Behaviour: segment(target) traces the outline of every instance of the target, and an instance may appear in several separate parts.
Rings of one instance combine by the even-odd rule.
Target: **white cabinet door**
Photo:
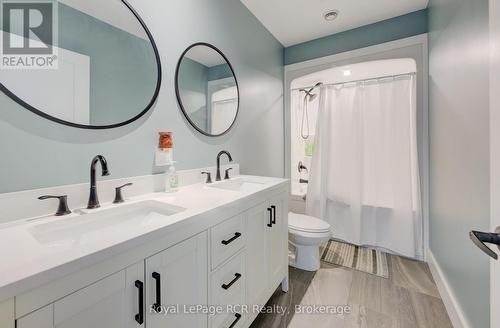
[[[286,202],[286,194],[275,198],[246,212],[247,228],[247,287],[248,303],[250,306],[257,305],[264,305],[286,275],[286,271],[288,267],[287,260],[288,225],[287,221]]]
[[[266,248],[268,276],[268,287],[274,291],[278,284],[282,281],[287,269],[287,248],[286,248],[288,236],[287,229],[288,231],[287,214],[285,206],[286,202],[283,197],[278,197],[271,200],[267,209],[267,219],[271,221],[271,226],[266,226]]]
[[[66,297],[54,303],[54,326],[58,328],[103,328],[142,327],[135,319],[135,314],[139,313],[138,304],[138,289],[135,285],[135,281],[143,277],[144,262],[140,262],[132,267],[112,275],[92,285]]]
[[[16,321],[16,328],[54,328],[54,320],[53,303],[47,306],[21,318]]]
[[[144,327],[136,321],[136,316],[139,312],[139,290],[136,286],[136,281],[143,281],[144,262],[141,262],[133,266],[110,276],[61,299],[50,305],[17,320],[17,327],[22,328],[134,328]]]
[[[1,327],[4,328],[15,328],[15,303],[14,298],[8,300],[0,302],[0,319]]]
[[[251,306],[258,305],[263,306],[266,302],[266,296],[268,287],[266,247],[267,223],[269,223],[269,215],[267,209],[267,204],[263,204],[251,209],[246,212],[247,228],[247,303]]]
[[[182,242],[146,260],[146,298],[147,302],[146,319],[148,328],[162,328],[166,327],[187,328],[207,327],[208,318],[206,314],[200,313],[188,313],[194,309],[188,307],[199,305],[206,306],[208,291],[208,258],[207,233],[205,232]],[[157,305],[161,306],[154,312],[151,308]]]

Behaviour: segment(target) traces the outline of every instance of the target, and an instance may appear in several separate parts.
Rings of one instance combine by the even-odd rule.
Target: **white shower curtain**
[[[316,141],[310,176],[306,209],[307,214],[321,218],[331,224],[334,238],[356,244],[383,248],[405,256],[422,259],[423,255],[423,236],[417,144],[416,101],[416,91],[415,76],[410,74],[401,77],[340,85],[322,87],[320,94],[320,105],[316,130]]]

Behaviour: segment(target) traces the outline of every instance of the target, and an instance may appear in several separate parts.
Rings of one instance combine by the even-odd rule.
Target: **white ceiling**
[[[119,0],[58,0],[62,3],[104,22],[144,39],[149,40],[142,26],[129,9]]]
[[[204,46],[195,46],[189,50],[185,57],[187,57],[203,65],[210,68],[216,66],[226,63],[223,57],[217,52],[211,48]]]
[[[384,20],[426,8],[429,0],[240,0],[262,23],[282,44],[286,47],[325,36]],[[339,10],[340,14],[335,21],[326,21],[323,17],[324,13],[333,9]]]

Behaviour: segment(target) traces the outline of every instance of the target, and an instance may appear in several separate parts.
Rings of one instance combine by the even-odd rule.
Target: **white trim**
[[[429,111],[428,78],[429,74],[428,51],[428,33],[423,34],[384,43],[315,59],[297,63],[286,65],[284,69],[284,135],[285,157],[284,165],[285,177],[290,178],[291,174],[290,153],[290,125],[291,119],[290,115],[291,97],[291,93],[290,89],[291,83],[297,76],[295,76],[300,70],[303,75],[317,71],[320,66],[333,65],[337,62],[342,61],[346,64],[345,61],[361,57],[386,53],[390,51],[417,45],[422,46],[422,72],[417,73],[419,77],[423,79],[423,114],[422,141],[423,153],[421,153],[423,166],[419,169],[422,181],[422,196],[424,243],[424,260],[427,260],[427,251],[429,248],[429,117]]]
[[[424,33],[419,35],[388,42],[349,51],[327,56],[296,63],[285,65],[285,76],[287,72],[321,65],[361,56],[397,49],[418,44],[427,44],[428,34]]]
[[[472,327],[466,318],[463,312],[461,307],[458,302],[456,297],[449,285],[448,281],[443,273],[439,264],[435,258],[431,250],[427,250],[428,260],[428,264],[439,291],[440,294],[446,308],[449,317],[452,323],[454,328],[470,328]]]
[[[500,15],[500,5],[498,1],[489,1],[489,31],[490,51],[489,76],[490,80],[489,89],[489,129],[490,171],[490,219],[491,231],[494,231],[499,224],[500,208],[498,201],[500,194],[500,186],[499,182],[500,174],[499,166],[500,162],[500,109],[500,98],[498,91],[500,84]],[[497,310],[500,303],[500,263],[490,258],[489,272],[490,286],[489,284],[490,296],[490,325],[491,327],[500,320],[500,311]]]

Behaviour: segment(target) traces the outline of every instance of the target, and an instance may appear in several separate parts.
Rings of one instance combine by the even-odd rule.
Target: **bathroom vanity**
[[[285,292],[288,287],[287,245],[287,212],[288,182],[282,179],[247,176],[240,176],[233,179],[211,184],[194,184],[182,187],[175,193],[151,193],[137,196],[121,205],[106,205],[94,210],[77,210],[66,216],[19,220],[0,226],[0,327],[5,328],[68,328],[197,327],[225,328],[248,327],[258,314],[256,306],[263,306],[280,285]]]

